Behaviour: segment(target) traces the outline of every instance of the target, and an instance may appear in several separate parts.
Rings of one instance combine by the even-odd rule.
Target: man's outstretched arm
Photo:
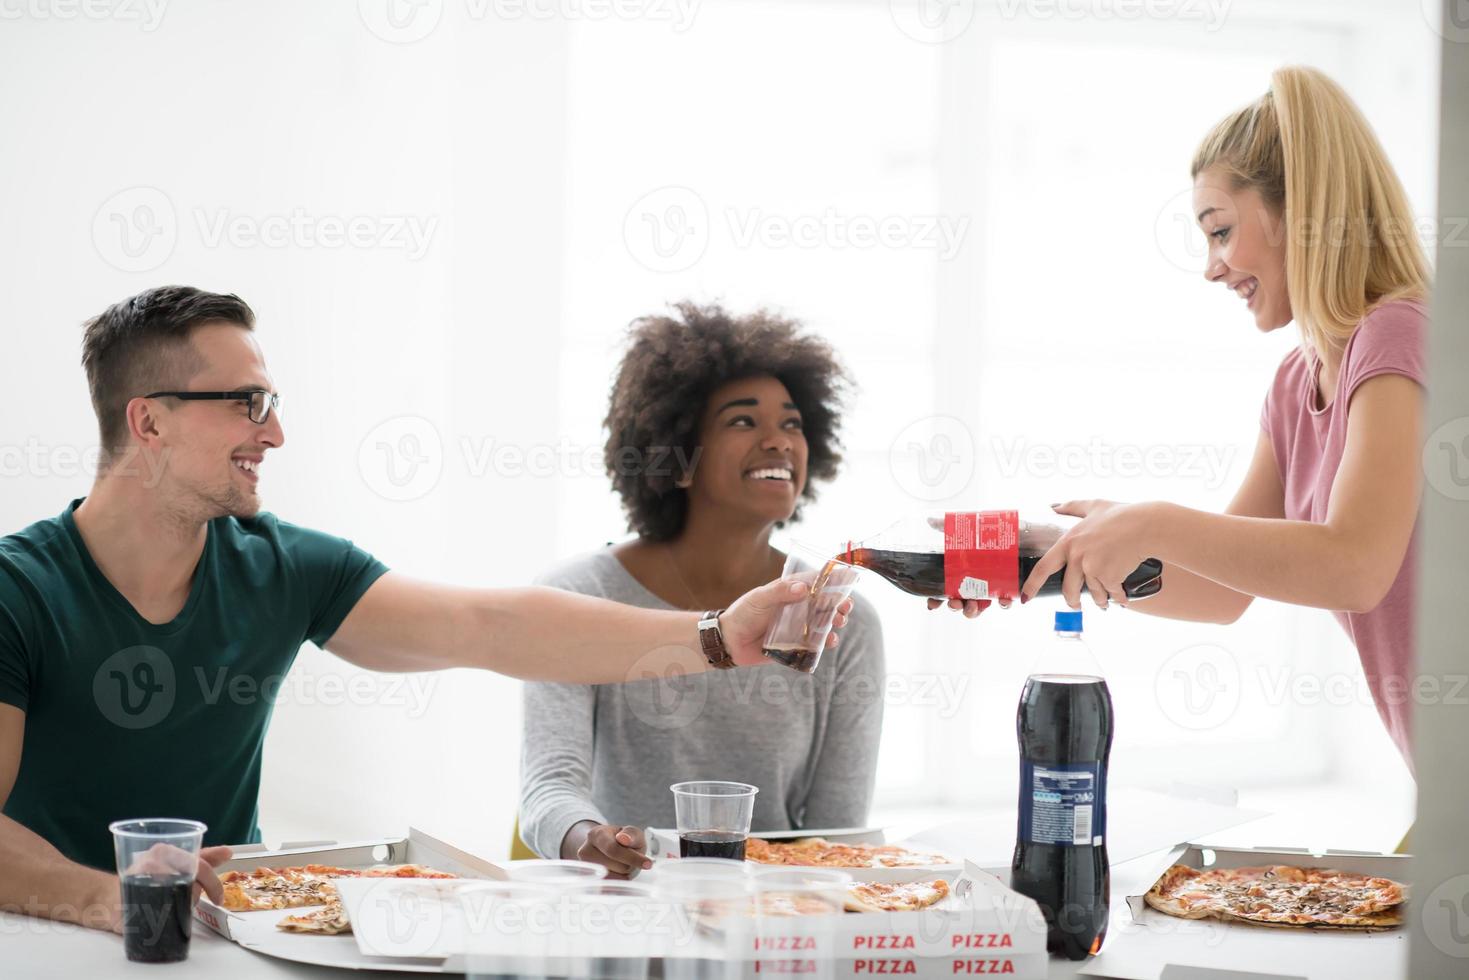
[[[359,666],[382,671],[413,671],[460,667],[484,668],[525,680],[582,683],[621,683],[653,668],[662,674],[676,665],[691,674],[709,668],[697,642],[698,613],[643,609],[549,588],[474,589],[418,581],[390,571],[371,585],[325,645],[330,651]],[[806,584],[785,579],[753,590],[732,604],[720,619],[725,642],[737,665],[762,664],[761,641],[781,608],[806,596]],[[838,609],[836,627],[845,626],[850,600]],[[835,629],[828,640],[828,647],[837,645]]]

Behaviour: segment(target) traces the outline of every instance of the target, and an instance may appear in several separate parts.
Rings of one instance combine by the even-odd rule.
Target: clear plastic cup
[[[109,827],[113,835],[121,893],[125,953],[129,960],[140,962],[175,962],[187,959],[191,935],[194,886],[205,824],[192,820],[172,818],[145,818],[113,822]]]
[[[790,542],[782,574],[783,579],[796,579],[807,583],[811,591],[806,599],[783,607],[764,640],[763,652],[768,659],[804,673],[811,673],[817,668],[832,628],[837,608],[850,596],[858,577],[857,567],[799,543]]]
[[[670,788],[675,798],[676,829],[680,839],[680,858],[715,858],[743,861],[758,788],[750,784],[724,781],[690,781],[673,784]]]
[[[505,869],[509,880],[561,887],[585,884],[605,878],[609,872],[606,867],[595,863],[573,860],[538,859],[506,862]]]
[[[741,879],[748,877],[751,872],[748,862],[717,858],[693,857],[689,858],[672,858],[655,863],[656,877],[660,880],[684,877],[715,877]]]
[[[572,905],[565,917],[565,932],[562,937],[569,968],[566,975],[604,980],[644,980],[649,976],[651,960],[660,949],[661,933],[674,928],[674,920],[660,906],[655,889],[647,884],[608,880],[573,885],[562,889],[562,895]]]
[[[754,967],[757,974],[783,964],[785,968],[819,980],[834,976],[835,961],[838,956],[835,925],[844,913],[848,887],[853,879],[848,872],[825,869],[778,867],[758,869],[751,878],[754,931],[753,943],[757,956]]]
[[[464,957],[464,971],[467,977],[496,977],[500,976],[547,977],[564,972],[554,969],[559,954],[559,909],[568,889],[524,881],[483,880],[464,883],[454,893],[458,914],[463,920],[463,933],[458,942]]]
[[[619,902],[652,900],[656,892],[654,887],[647,884],[613,880],[582,883],[568,887],[567,892],[576,900]]]
[[[771,916],[786,914],[795,915],[840,914],[844,912],[848,886],[855,880],[849,872],[831,869],[792,867],[767,867],[756,869],[751,876],[752,889],[757,896],[799,896],[803,900],[786,909],[779,903],[768,903]]]
[[[741,944],[747,939],[752,914],[749,876],[733,877],[724,875],[702,877],[690,874],[659,880],[655,887],[657,899],[668,912],[666,917],[676,929],[664,948],[663,973],[665,980],[732,980],[743,976],[744,966]]]

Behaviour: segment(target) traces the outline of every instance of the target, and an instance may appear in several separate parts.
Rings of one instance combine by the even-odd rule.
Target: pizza
[[[715,921],[733,916],[746,917],[783,917],[831,914],[837,911],[833,902],[824,900],[818,896],[794,892],[767,892],[757,895],[726,899],[709,899],[698,902],[697,913],[703,918]]]
[[[849,883],[845,909],[852,912],[874,912],[915,911],[935,905],[950,894],[949,884],[943,878],[934,880],[902,883],[858,882]]]
[[[1401,925],[1406,892],[1404,885],[1386,878],[1320,868],[1303,868],[1283,865],[1205,870],[1176,865],[1168,869],[1144,896],[1147,905],[1168,915],[1190,919],[1213,918],[1283,928],[1384,929]]]
[[[835,868],[902,868],[953,865],[950,858],[938,854],[918,852],[897,845],[841,844],[814,837],[788,842],[774,842],[756,838],[747,839],[746,859],[761,864],[807,866]]]
[[[288,909],[327,904],[337,898],[337,891],[331,883],[332,878],[346,876],[310,872],[304,866],[274,869],[261,867],[251,871],[226,871],[219,876],[224,893],[219,905],[226,910],[240,912]]]
[[[350,925],[333,880],[344,878],[420,878],[451,879],[459,876],[418,865],[402,865],[380,868],[350,869],[314,864],[282,868],[258,868],[253,871],[227,871],[219,875],[224,892],[219,906],[227,910],[240,912],[293,909],[321,905],[313,912],[284,917],[276,926],[283,931],[332,935],[350,932]]]
[[[277,928],[289,932],[335,935],[351,932],[351,924],[340,901],[335,899],[330,904],[308,912],[285,917],[277,923]]]
[[[949,884],[943,878],[925,881],[897,883],[851,882],[847,886],[842,910],[848,913],[862,913],[915,911],[935,905],[950,894]],[[697,912],[700,918],[714,922],[730,917],[778,917],[833,914],[838,911],[833,903],[818,896],[799,892],[772,891],[738,898],[705,900],[698,904]]]

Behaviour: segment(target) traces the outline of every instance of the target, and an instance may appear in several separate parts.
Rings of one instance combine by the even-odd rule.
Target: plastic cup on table
[[[547,885],[558,888],[595,882],[607,877],[608,871],[604,866],[591,862],[556,859],[510,861],[504,866],[509,879],[513,881]]]
[[[743,862],[753,812],[754,800],[759,788],[749,784],[726,781],[688,781],[674,784],[669,788],[674,795],[676,828],[680,841],[680,858],[720,858]]]
[[[844,914],[848,887],[853,879],[849,873],[831,869],[788,867],[772,867],[755,870],[751,880],[755,949],[769,952],[772,961],[756,960],[755,973],[768,972],[771,968],[792,967],[803,975],[823,980],[833,976],[838,954],[835,925]],[[793,965],[787,961],[792,955],[797,959]]]
[[[198,821],[176,818],[143,818],[112,822],[109,827],[113,835],[122,902],[124,947],[127,958],[134,962],[165,963],[186,960],[189,951],[193,913],[193,892],[203,835],[208,827]]]

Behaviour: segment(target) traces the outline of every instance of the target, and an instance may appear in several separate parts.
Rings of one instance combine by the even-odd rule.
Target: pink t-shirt
[[[1261,424],[1270,439],[1284,491],[1284,510],[1286,519],[1324,523],[1332,486],[1342,459],[1352,397],[1362,382],[1382,374],[1400,374],[1426,385],[1426,312],[1421,302],[1406,300],[1386,303],[1365,316],[1349,340],[1342,359],[1336,396],[1330,405],[1319,407],[1315,363],[1298,348],[1284,358],[1265,400]],[[1333,612],[1354,643],[1380,716],[1410,767],[1416,594],[1417,523],[1393,585],[1378,606],[1365,613]]]

